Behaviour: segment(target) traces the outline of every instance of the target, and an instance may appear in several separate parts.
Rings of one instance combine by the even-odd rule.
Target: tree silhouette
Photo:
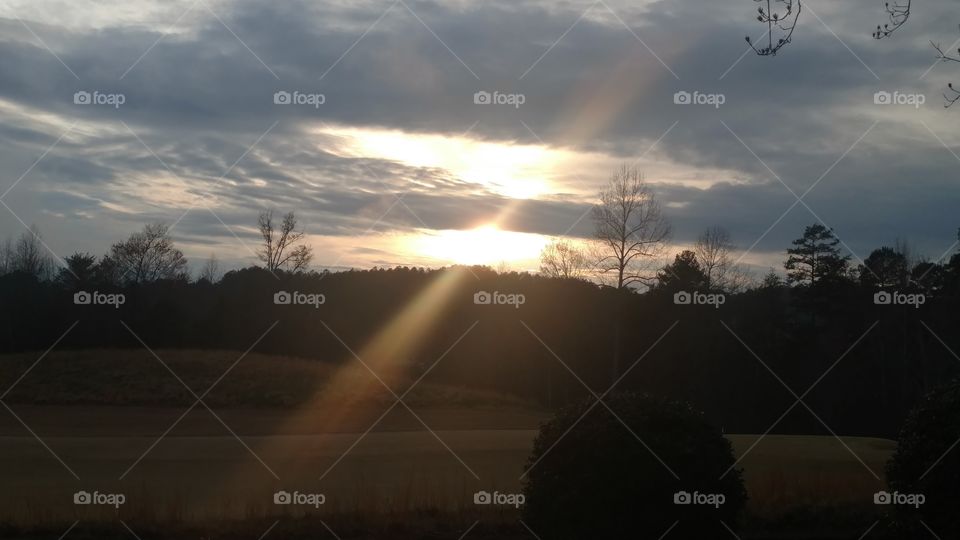
[[[146,225],[142,231],[131,235],[127,240],[111,246],[109,260],[105,263],[117,280],[124,283],[141,284],[163,279],[175,279],[184,278],[187,261],[182,252],[174,247],[174,243],[169,234],[169,226],[162,223]]]
[[[657,287],[671,292],[682,291],[695,291],[708,288],[708,277],[694,252],[689,250],[685,250],[675,256],[673,263],[665,266],[657,275]]]
[[[697,260],[706,275],[705,287],[710,290],[721,290],[725,292],[737,292],[744,289],[751,279],[748,271],[734,262],[732,254],[735,248],[731,240],[730,234],[721,226],[711,226],[698,237],[693,250],[696,255]]]
[[[311,247],[305,244],[298,244],[305,236],[304,232],[296,230],[297,222],[294,212],[290,212],[285,215],[278,231],[274,227],[272,210],[261,213],[259,217],[259,229],[264,242],[257,257],[264,263],[267,270],[271,272],[279,270],[289,270],[295,272],[306,271],[313,256]]]
[[[76,290],[84,287],[95,280],[96,274],[96,266],[97,262],[96,257],[88,253],[77,252],[63,260],[66,264],[66,268],[61,268],[58,273],[57,280],[63,287],[69,290]]]
[[[887,287],[906,286],[909,280],[909,264],[906,256],[892,248],[885,246],[875,250],[864,260],[864,264],[859,266],[860,282],[868,287]]]
[[[597,238],[601,246],[597,267],[600,274],[614,273],[616,277],[616,287],[620,290],[637,283],[651,285],[656,277],[646,272],[650,259],[662,253],[670,233],[670,226],[661,212],[661,208],[638,169],[623,164],[612,176],[605,190],[600,193],[600,204],[594,207],[592,212]]]
[[[216,254],[211,254],[200,270],[198,277],[198,281],[204,280],[210,283],[215,283],[220,279],[219,261]]]
[[[568,240],[560,239],[552,242],[543,248],[540,255],[540,273],[546,276],[560,278],[582,278],[586,276],[589,268],[589,262],[584,250]]]
[[[839,280],[845,276],[850,256],[841,255],[838,248],[839,240],[834,234],[832,230],[820,224],[814,224],[806,228],[802,237],[793,241],[793,247],[787,250],[788,256],[784,266],[788,273],[788,280],[791,284],[812,286],[824,282]]]
[[[18,272],[35,277],[40,280],[48,279],[53,276],[56,266],[53,259],[47,252],[43,244],[41,234],[36,226],[31,226],[28,230],[20,235],[12,244],[8,242],[4,247],[5,254],[2,258],[6,260],[5,264],[10,272]]]

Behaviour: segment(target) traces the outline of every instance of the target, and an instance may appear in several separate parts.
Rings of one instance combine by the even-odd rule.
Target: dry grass
[[[343,537],[367,537],[350,531],[387,531],[400,522],[425,530],[453,533],[481,518],[485,524],[516,523],[516,509],[478,510],[471,502],[476,490],[514,492],[522,488],[519,477],[543,414],[519,399],[423,382],[405,399],[442,441],[423,429],[418,419],[399,406],[357,444],[358,438],[394,400],[385,390],[365,392],[358,400],[353,388],[377,388],[378,382],[366,371],[339,368],[316,361],[251,354],[242,360],[205,399],[244,441],[238,442],[200,406],[193,411],[121,481],[120,477],[195,400],[149,351],[53,352],[28,373],[5,400],[82,479],[78,482],[13,418],[0,419],[0,468],[4,475],[4,489],[0,491],[0,522],[26,528],[66,526],[76,520],[91,524],[116,525],[118,517],[142,531],[210,526],[225,531],[235,526],[254,539],[277,518],[284,524],[313,523],[301,529],[321,532],[317,520],[323,519]],[[870,438],[844,438],[847,448],[833,437],[770,436],[752,448],[741,462],[750,497],[748,512],[752,519],[775,524],[799,515],[815,521],[825,515],[872,512],[872,494],[883,486],[883,466],[895,443]],[[197,393],[203,392],[235,361],[239,353],[164,350],[157,353]],[[72,505],[72,493],[79,489],[126,493],[128,503],[119,510]],[[319,509],[277,507],[271,496],[277,490],[326,493],[328,503]],[[37,355],[0,356],[0,387],[8,386],[32,365]],[[757,438],[751,435],[730,435],[737,455],[743,455]],[[248,445],[280,478],[275,479],[242,444]],[[479,475],[479,482],[457,461],[457,456]],[[410,382],[393,376],[398,393]]]
[[[854,437],[843,437],[844,444],[830,436],[802,436],[768,435],[753,447],[757,437],[752,435],[730,435],[730,439],[738,456],[752,448],[741,463],[750,498],[748,505],[750,513],[757,516],[772,518],[796,508],[871,508],[873,503],[873,493],[885,487],[884,467],[895,446],[895,442],[883,439]]]
[[[128,500],[118,516],[131,523],[158,524],[310,517],[382,524],[407,516],[442,515],[454,520],[483,517],[484,522],[513,521],[519,514],[511,509],[479,513],[472,503],[472,494],[479,489],[513,492],[522,488],[519,476],[535,435],[533,430],[438,431],[438,435],[482,478],[478,482],[432,435],[424,431],[371,432],[320,480],[324,474],[357,439],[358,433],[271,437],[244,437],[245,442],[279,475],[279,482],[232,437],[168,437],[122,481],[117,478],[154,440],[148,437],[54,438],[46,440],[83,479],[76,483],[37,443],[28,437],[6,438],[0,456],[7,487],[0,496],[0,521],[23,526],[80,519],[85,522],[114,521],[119,514],[110,509],[72,506],[71,495],[77,488],[126,493]],[[882,485],[832,437],[768,436],[742,462],[750,498],[748,513],[755,519],[775,521],[813,509],[871,512],[872,494]],[[272,493],[277,490],[326,493],[328,503],[319,509],[273,506]],[[845,443],[877,471],[889,452],[893,443],[876,439],[846,438]],[[730,436],[740,453],[755,440],[754,436]]]
[[[128,350],[52,351],[28,373],[5,399],[9,403],[170,406],[191,405],[195,399],[163,364],[165,364],[197,394],[203,393],[235,363],[242,353],[234,351],[160,350],[156,352],[162,363],[148,351],[141,348]],[[355,361],[340,366],[309,359],[249,353],[216,386],[204,400],[212,406],[237,407],[306,407],[349,401],[359,405],[386,406],[393,402],[393,397],[372,374]],[[405,400],[409,405],[460,407],[491,406],[531,406],[522,399],[493,392],[472,390],[431,383],[427,380],[415,387]],[[34,364],[40,353],[0,355],[0,387],[7,388]],[[377,375],[386,380],[395,392],[402,393],[412,382],[409,376],[382,372]],[[365,389],[362,395],[357,395],[357,388]],[[338,384],[329,384],[335,376]]]

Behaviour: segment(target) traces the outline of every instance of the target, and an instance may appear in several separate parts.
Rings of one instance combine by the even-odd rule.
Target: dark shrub
[[[960,444],[960,380],[955,380],[926,395],[909,415],[901,431],[897,448],[887,467],[887,474],[891,492],[901,495],[923,495],[925,499],[922,505],[894,504],[891,508],[899,527],[926,533],[924,523],[937,534],[946,537],[960,530]]]
[[[740,470],[730,468],[735,464],[731,444],[689,405],[628,393],[608,395],[604,400],[629,429],[601,404],[590,409],[595,400],[590,399],[567,408],[542,427],[527,466],[525,520],[541,538],[570,539],[658,538],[673,526],[669,538],[731,538],[724,524],[734,530],[747,498]],[[726,500],[718,507],[701,504],[675,504],[677,492],[701,495],[722,494]]]

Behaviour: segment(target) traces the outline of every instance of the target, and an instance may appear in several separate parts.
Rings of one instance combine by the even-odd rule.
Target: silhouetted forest
[[[788,252],[786,281],[771,273],[759,283],[726,294],[722,306],[675,303],[675,293],[712,290],[692,252],[680,253],[645,292],[603,286],[581,279],[564,279],[521,273],[498,273],[486,267],[455,267],[433,270],[406,267],[340,272],[291,272],[253,267],[227,272],[222,278],[190,280],[181,272],[170,278],[120,280],[92,256],[79,254],[66,259],[70,270],[42,273],[13,267],[0,277],[0,352],[44,351],[56,342],[73,322],[80,321],[56,348],[142,348],[134,332],[151,348],[248,349],[273,322],[280,322],[255,349],[261,352],[300,356],[335,363],[357,361],[338,339],[357,351],[417,298],[438,307],[433,317],[407,314],[408,324],[425,328],[405,362],[414,378],[445,353],[474,322],[479,322],[429,374],[429,380],[497,390],[526,397],[553,408],[588,394],[578,377],[600,394],[625,373],[617,388],[692,400],[727,432],[762,433],[782,415],[774,433],[826,433],[828,427],[840,434],[893,436],[920,395],[943,380],[960,372],[960,360],[949,349],[960,350],[955,313],[960,302],[960,254],[953,254],[946,263],[913,262],[893,247],[877,249],[856,269],[838,252],[831,231],[812,225]],[[522,306],[474,303],[477,291],[525,295]],[[323,304],[314,305],[275,304],[278,291],[325,295]],[[122,305],[74,303],[77,291],[125,295]],[[882,290],[900,294],[890,304],[876,303],[875,295]],[[908,294],[924,294],[923,304],[903,304]],[[797,402],[799,395],[817,416]]]

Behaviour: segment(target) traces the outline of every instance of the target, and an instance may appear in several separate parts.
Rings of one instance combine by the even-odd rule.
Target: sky
[[[671,252],[690,245],[707,226],[726,227],[745,262],[758,270],[782,266],[785,250],[807,224],[822,223],[833,228],[855,263],[877,247],[905,239],[921,254],[935,261],[956,246],[960,192],[960,133],[955,129],[960,107],[945,108],[942,94],[950,81],[960,81],[960,64],[938,62],[930,41],[956,51],[960,16],[951,0],[930,0],[916,7],[908,23],[887,39],[874,40],[870,34],[885,17],[882,0],[804,1],[792,40],[775,58],[753,55],[743,36],[764,37],[754,1],[483,1],[358,0],[325,2],[224,0],[118,1],[7,0],[0,9],[0,238],[17,235],[36,224],[50,250],[61,258],[79,250],[99,254],[147,223],[164,221],[196,269],[213,253],[229,268],[254,264],[260,211],[295,212],[315,251],[314,267],[479,264],[536,270],[538,251],[553,238],[588,239],[594,233],[589,211],[610,174],[621,164],[635,165],[644,173],[672,226]]]

